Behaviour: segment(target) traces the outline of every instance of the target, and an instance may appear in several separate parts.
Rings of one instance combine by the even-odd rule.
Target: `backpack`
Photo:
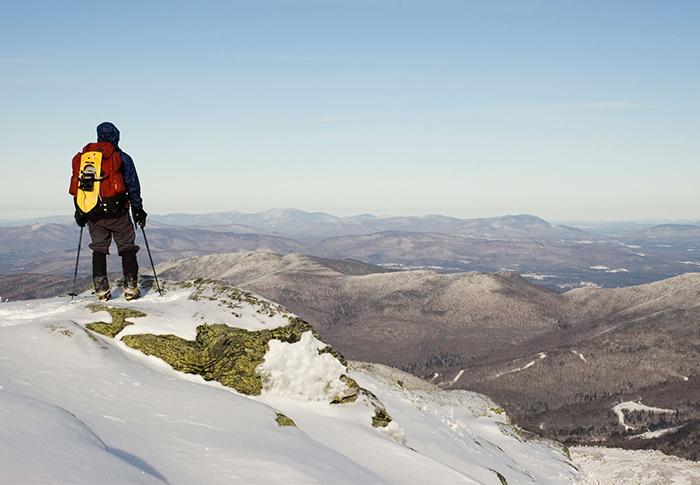
[[[84,213],[113,213],[128,207],[127,189],[121,171],[121,154],[111,143],[102,142],[98,143],[89,143],[72,159],[72,174],[69,192],[74,198],[76,208]]]

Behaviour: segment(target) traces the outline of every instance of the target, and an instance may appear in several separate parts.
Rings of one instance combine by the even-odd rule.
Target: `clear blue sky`
[[[406,215],[437,213],[464,218],[529,213],[551,220],[700,219],[700,1],[533,0],[503,1],[277,0],[185,1],[7,1],[3,2],[0,26],[0,220],[72,213],[72,202],[67,192],[72,156],[95,137],[95,125],[109,119],[122,130],[122,148],[134,158],[142,183],[145,210],[152,213],[229,211],[256,212],[279,206],[344,215],[364,213]]]

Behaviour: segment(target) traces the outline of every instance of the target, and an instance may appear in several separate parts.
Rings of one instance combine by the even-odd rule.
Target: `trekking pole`
[[[155,269],[149,246],[146,235],[145,230],[143,226],[141,226],[142,231],[147,250],[151,264],[157,288],[158,291],[160,296],[162,296],[162,291],[160,287]]]
[[[77,276],[79,261],[81,246],[84,227],[83,225],[80,230],[79,244],[78,247],[76,262],[74,277],[73,286],[73,291],[69,295],[72,299],[77,296],[76,289]]]

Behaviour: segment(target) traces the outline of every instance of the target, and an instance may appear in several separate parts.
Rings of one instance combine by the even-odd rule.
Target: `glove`
[[[147,213],[146,213],[142,208],[137,210],[133,210],[133,214],[134,220],[137,224],[143,228],[146,224]]]
[[[88,220],[88,215],[83,212],[79,210],[76,210],[74,217],[77,225],[82,228],[83,227],[87,224]]]

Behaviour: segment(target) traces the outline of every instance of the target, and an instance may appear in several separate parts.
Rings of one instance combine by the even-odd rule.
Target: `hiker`
[[[123,278],[123,290],[128,301],[141,297],[138,285],[138,264],[136,254],[140,248],[135,243],[135,227],[130,217],[129,206],[135,222],[145,228],[147,213],[143,210],[138,177],[132,158],[118,147],[120,132],[113,123],[105,122],[97,126],[97,143],[90,143],[72,159],[72,175],[69,193],[74,196],[76,222],[82,229],[87,223],[92,241],[89,246],[93,252],[93,278],[96,296],[103,301],[109,300],[111,296],[110,284],[107,274],[107,257],[113,237],[116,242],[118,253],[122,260]]]

